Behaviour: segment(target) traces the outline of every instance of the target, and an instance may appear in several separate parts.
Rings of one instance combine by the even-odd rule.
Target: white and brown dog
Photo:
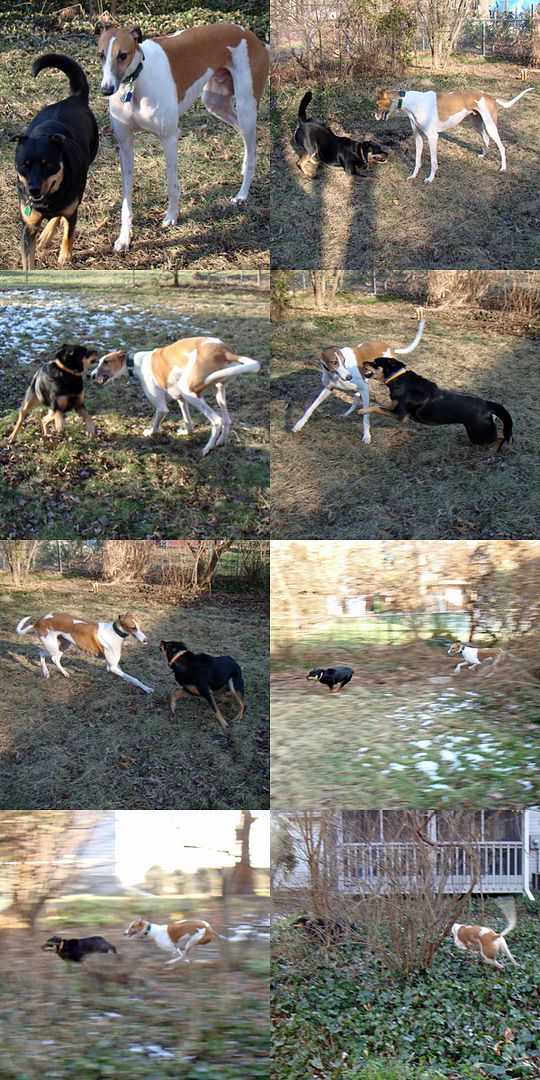
[[[516,919],[515,904],[504,905],[501,901],[500,906],[508,910],[508,922],[506,927],[499,933],[490,928],[477,925],[453,924],[450,931],[453,937],[455,945],[461,950],[476,953],[486,963],[495,967],[499,970],[504,970],[504,966],[496,961],[497,954],[501,953],[509,958],[513,965],[518,966],[507,945],[505,937],[516,925]]]
[[[420,170],[423,150],[423,137],[427,138],[430,150],[431,168],[429,176],[425,178],[425,182],[432,183],[438,170],[437,149],[438,137],[440,133],[451,129],[461,122],[466,116],[471,115],[473,125],[482,138],[483,150],[478,156],[483,158],[487,156],[491,138],[498,148],[501,156],[501,171],[506,171],[506,154],[497,129],[498,107],[510,108],[524,95],[534,88],[529,86],[509,101],[494,98],[491,94],[476,90],[451,92],[383,90],[378,93],[375,116],[377,120],[386,120],[397,110],[402,109],[407,113],[415,136],[416,146],[416,155],[414,171],[407,179],[415,179]]]
[[[268,49],[252,32],[234,24],[218,23],[195,27],[153,39],[144,39],[140,28],[106,27],[100,22],[96,27],[99,54],[103,65],[101,92],[109,98],[111,123],[119,145],[123,200],[121,232],[114,245],[116,252],[128,251],[132,236],[132,195],[134,162],[133,139],[136,132],[148,132],[158,137],[164,147],[168,189],[168,206],[162,225],[166,227],[176,224],[179,211],[179,188],[177,166],[179,132],[178,119],[200,96],[206,109],[239,132],[244,142],[243,182],[232,202],[241,202],[247,199],[256,164],[256,128],[258,107],[269,70]]]
[[[165,964],[174,964],[180,961],[190,962],[186,954],[195,946],[208,943],[218,936],[207,921],[199,919],[187,919],[169,924],[154,924],[138,916],[127,928],[124,932],[124,936],[136,939],[151,938],[159,948],[176,954]]]
[[[491,663],[493,669],[498,665],[502,657],[502,651],[494,648],[478,648],[471,645],[459,642],[453,643],[448,651],[448,655],[453,656],[461,655],[463,658],[462,662],[457,664],[454,671],[459,672],[462,667],[466,666],[470,669],[475,669],[485,662]]]
[[[300,431],[317,408],[336,390],[340,390],[355,394],[355,402],[342,414],[345,418],[353,412],[361,401],[363,408],[368,409],[370,392],[368,380],[364,376],[364,365],[382,356],[397,358],[398,355],[406,355],[414,351],[422,338],[425,322],[422,308],[417,308],[419,324],[417,333],[413,341],[406,347],[393,349],[387,341],[380,340],[361,343],[354,347],[331,347],[323,350],[320,359],[322,374],[323,389],[293,428],[293,433]],[[363,442],[369,444],[371,440],[369,414],[363,415]]]
[[[119,665],[124,640],[131,636],[146,646],[147,640],[132,612],[129,611],[110,622],[97,622],[80,619],[65,614],[52,612],[38,619],[33,619],[29,616],[21,619],[16,628],[17,634],[22,635],[34,630],[42,643],[46,651],[39,653],[42,672],[46,679],[50,677],[46,662],[46,655],[50,658],[58,669],[66,677],[70,676],[61,663],[63,653],[74,644],[84,652],[105,659],[108,670],[148,693],[152,693],[153,689],[123,671]]]
[[[231,420],[227,408],[225,387],[227,382],[239,375],[259,372],[259,361],[233,353],[219,338],[197,337],[180,340],[170,345],[145,352],[136,352],[132,360],[126,351],[118,350],[101,357],[91,377],[101,386],[131,371],[139,377],[146,396],[156,410],[152,425],[142,433],[146,436],[155,435],[168,411],[167,398],[178,401],[186,426],[179,434],[191,434],[193,427],[189,407],[193,406],[207,417],[211,425],[211,435],[202,452],[204,456],[217,446],[227,442],[231,428]],[[215,412],[204,400],[204,391],[214,387],[220,413]]]

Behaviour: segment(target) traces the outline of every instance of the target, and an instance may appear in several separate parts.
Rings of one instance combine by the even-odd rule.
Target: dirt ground
[[[106,286],[100,273],[98,288],[93,288],[91,271],[78,274],[78,288],[65,287],[68,271],[45,288],[25,289],[7,287],[0,295],[3,397],[0,422],[0,459],[5,483],[0,497],[3,537],[66,538],[96,536],[144,538],[189,536],[254,537],[268,535],[268,295],[267,290],[163,288],[154,279],[130,288],[125,275]],[[145,437],[153,412],[138,379],[124,378],[102,390],[85,378],[85,400],[96,425],[96,436],[89,438],[75,413],[67,415],[65,436],[44,437],[41,430],[42,408],[30,414],[13,445],[6,445],[22,400],[39,361],[51,358],[63,341],[93,345],[100,355],[117,348],[127,348],[130,353],[201,333],[220,337],[242,355],[251,355],[261,362],[261,372],[234,380],[227,392],[233,428],[228,444],[203,458],[201,452],[211,430],[205,416],[194,416],[194,435],[184,436],[180,412],[174,400],[157,436]],[[216,402],[212,392],[208,393],[209,405]]]
[[[153,136],[142,134],[135,141],[134,212],[133,241],[129,253],[116,254],[112,246],[120,231],[121,191],[118,146],[110,125],[107,101],[99,91],[100,67],[90,25],[87,33],[47,30],[12,18],[10,32],[0,35],[0,52],[3,73],[0,77],[0,107],[3,117],[3,138],[0,153],[0,266],[12,269],[20,267],[20,230],[13,145],[8,137],[24,129],[40,107],[66,96],[67,78],[59,72],[42,72],[35,81],[29,71],[36,56],[46,52],[61,52],[79,61],[87,74],[91,86],[90,105],[97,118],[101,146],[91,169],[79,216],[72,264],[75,269],[96,267],[121,268],[175,267],[224,269],[268,266],[268,134],[267,95],[263,98],[258,129],[258,165],[247,205],[242,207],[229,202],[240,186],[243,145],[237,133],[211,115],[199,102],[181,118],[178,168],[181,191],[180,218],[176,227],[163,231],[161,225],[167,204],[165,161],[161,145]],[[59,240],[37,255],[37,268],[57,266]]]
[[[493,672],[452,672],[455,665],[442,646],[422,644],[392,648],[360,648],[353,641],[347,649],[328,643],[306,656],[305,663],[277,663],[271,682],[272,768],[272,804],[274,808],[361,807],[389,807],[485,806],[534,804],[540,794],[538,778],[540,693],[534,643],[523,651],[518,640],[505,643],[505,661]],[[327,688],[305,679],[309,668],[341,664],[355,668],[353,680],[339,693],[331,696]]]
[[[424,336],[415,352],[406,360],[411,369],[449,389],[475,394],[504,404],[513,417],[515,441],[495,456],[490,449],[471,445],[462,426],[423,427],[412,422],[403,426],[380,416],[371,416],[372,445],[361,443],[361,417],[340,415],[351,402],[350,395],[335,395],[315,412],[303,429],[295,435],[291,429],[321,389],[319,357],[322,347],[382,338],[399,347],[408,344],[417,333],[413,307],[397,300],[354,296],[341,306],[337,300],[330,315],[318,314],[296,302],[284,321],[273,325],[271,441],[272,445],[272,538],[436,539],[483,538],[533,539],[538,536],[540,494],[538,462],[539,420],[535,403],[540,389],[537,339],[513,333],[505,320],[484,312],[427,309]],[[371,400],[384,404],[388,393],[379,386],[372,388]]]
[[[0,783],[2,809],[124,808],[128,809],[163,808],[224,809],[243,805],[268,806],[268,641],[266,600],[258,596],[216,596],[189,606],[163,598],[163,589],[104,586],[95,594],[87,581],[47,578],[27,589],[11,589],[4,575],[0,585],[1,602],[0,645],[5,692],[0,707]],[[150,695],[106,672],[105,664],[73,649],[65,662],[71,677],[66,679],[52,667],[50,679],[43,679],[39,665],[39,642],[35,635],[17,636],[14,629],[21,617],[58,610],[107,621],[128,608],[134,609],[150,642],[146,648],[129,639],[121,655],[124,670],[155,689]],[[224,733],[208,708],[194,699],[180,702],[174,717],[170,711],[170,695],[176,684],[158,648],[160,639],[186,641],[196,651],[233,655],[243,667],[248,711]],[[231,703],[225,703],[227,720],[237,715]]]
[[[414,165],[414,137],[407,117],[396,114],[386,123],[374,120],[376,94],[381,84],[366,81],[314,83],[303,73],[294,84],[279,78],[279,68],[272,103],[273,151],[271,201],[272,225],[271,266],[281,269],[333,267],[356,268],[531,268],[539,266],[539,247],[537,237],[539,183],[536,163],[540,147],[534,93],[526,96],[509,111],[500,109],[499,133],[507,151],[508,171],[500,173],[498,151],[492,147],[486,161],[477,160],[480,139],[468,120],[439,138],[439,176],[433,184],[423,184],[429,168],[428,150],[425,146],[421,173],[416,181],[406,181]],[[386,163],[374,166],[366,177],[350,178],[342,170],[322,167],[307,177],[296,167],[297,155],[292,145],[299,103],[307,88],[314,93],[308,114],[329,123],[337,133],[373,138],[391,153]],[[524,88],[517,65],[461,55],[454,59],[443,76],[433,77],[425,58],[400,81],[401,88],[448,91],[476,87],[508,101]]]
[[[243,1080],[268,1076],[268,901],[258,897],[223,904],[209,897],[172,897],[165,901],[153,897],[147,901],[154,919],[183,918],[203,912],[220,934],[232,938],[240,926],[247,936],[231,945],[221,940],[200,948],[193,962],[165,967],[166,955],[147,943],[127,941],[121,932],[138,913],[139,900],[111,900],[108,920],[73,922],[69,918],[47,917],[34,934],[23,928],[0,930],[4,972],[0,992],[0,1030],[2,1045],[2,1077],[6,1080],[63,1080],[69,1077],[128,1077],[132,1080],[171,1078],[175,1080]],[[64,963],[52,954],[40,952],[40,946],[53,932],[76,937],[98,932],[118,948],[118,955],[93,956],[80,965]],[[111,910],[118,907],[117,919]]]

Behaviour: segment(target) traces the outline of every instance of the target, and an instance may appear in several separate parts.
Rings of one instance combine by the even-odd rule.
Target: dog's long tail
[[[503,897],[505,898],[500,898],[496,901],[497,905],[501,910],[507,920],[507,926],[500,932],[500,936],[504,937],[514,929],[517,923],[516,905],[513,897]]]
[[[487,404],[492,412],[503,422],[503,430],[504,440],[509,443],[512,441],[513,423],[512,418],[506,409],[501,405],[491,401],[487,401]]]
[[[508,101],[505,101],[497,98],[495,99],[498,105],[506,109],[511,108],[521,97],[530,92],[534,90],[534,87],[529,87],[522,91],[512,99]]]
[[[226,355],[226,359],[231,361],[228,366],[213,372],[206,377],[204,381],[203,388],[207,388],[220,382],[226,381],[239,375],[250,373],[258,373],[260,370],[260,363],[256,360],[247,357],[235,355],[227,350]]]
[[[394,350],[397,355],[407,355],[416,349],[423,335],[425,323],[425,319],[421,318],[419,322],[417,334],[412,342],[406,347]]]
[[[307,91],[300,103],[298,111],[298,120],[303,123],[306,122],[307,118],[306,110],[311,101],[313,96],[311,91]]]
[[[56,68],[68,76],[70,84],[71,95],[81,96],[83,101],[87,103],[89,99],[89,86],[87,78],[81,66],[74,60],[62,54],[49,53],[39,57],[34,63],[32,67],[32,75],[35,77],[43,70],[47,68]]]
[[[20,635],[27,633],[33,629],[34,625],[34,621],[31,616],[27,616],[20,620],[16,627],[16,632]]]

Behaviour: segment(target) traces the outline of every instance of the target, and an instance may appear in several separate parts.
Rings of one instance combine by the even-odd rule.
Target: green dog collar
[[[140,61],[136,69],[122,80],[122,85],[129,84],[133,84],[143,70],[143,61]],[[128,102],[132,100],[133,94],[133,90],[129,87],[121,96],[121,102]]]

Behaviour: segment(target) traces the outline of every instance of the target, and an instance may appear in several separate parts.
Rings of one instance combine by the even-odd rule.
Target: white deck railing
[[[473,891],[500,893],[522,892],[524,881],[524,855],[522,842],[495,841],[477,843],[471,854],[466,847],[452,843],[438,844],[430,850],[431,872],[434,878],[444,881],[445,892],[463,892],[470,887],[472,873],[479,867],[480,877]],[[338,859],[340,884],[343,889],[351,892],[384,891],[390,886],[396,888],[402,883],[404,888],[426,874],[425,852],[420,853],[417,844],[382,843],[342,843],[338,849]]]

